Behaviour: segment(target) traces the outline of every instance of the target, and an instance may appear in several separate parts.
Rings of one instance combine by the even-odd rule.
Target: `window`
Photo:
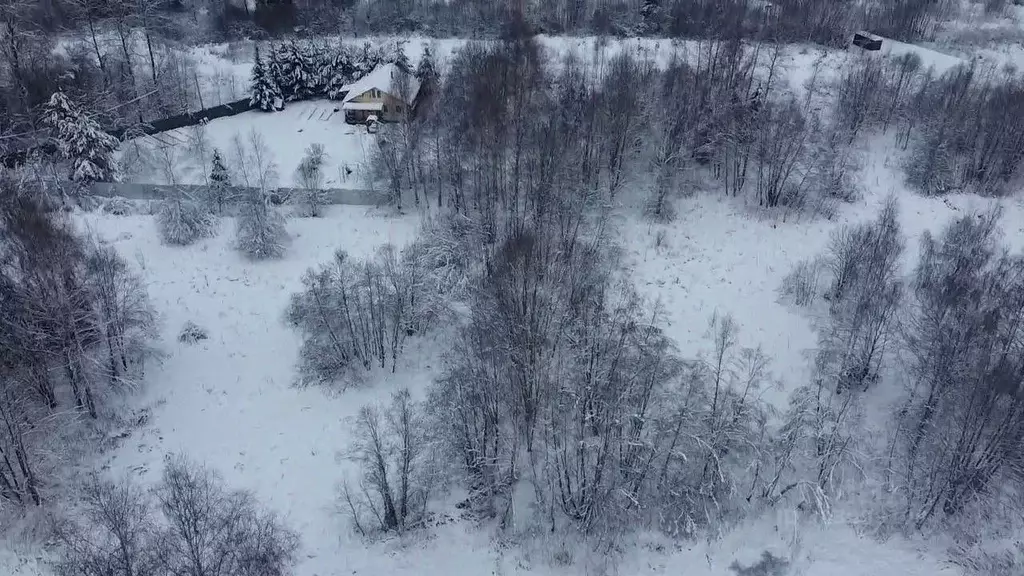
[[[382,107],[382,111],[383,113],[387,113],[388,112],[388,108],[386,104],[383,104]]]
[[[396,112],[401,113],[402,111],[402,107],[401,105],[397,105],[396,108]]]

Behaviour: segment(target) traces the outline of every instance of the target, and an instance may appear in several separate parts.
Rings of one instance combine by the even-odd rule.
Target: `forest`
[[[884,59],[856,55],[831,75],[818,59],[800,93],[790,89],[781,66],[787,42],[843,46],[852,22],[905,41],[929,38],[952,8],[944,1],[726,0],[525,2],[515,11],[485,0],[343,2],[139,0],[116,2],[18,0],[4,5],[2,124],[8,146],[52,141],[53,153],[35,156],[0,179],[0,513],[24,518],[46,508],[57,574],[88,576],[271,576],[290,573],[302,554],[301,534],[247,490],[234,488],[217,471],[183,453],[168,454],[153,488],[80,470],[80,453],[103,452],[117,429],[143,425],[149,416],[126,407],[125,398],[146,385],[147,369],[160,362],[158,313],[137,266],[73,221],[91,182],[118,179],[117,141],[104,130],[196,108],[187,95],[190,72],[169,39],[189,30],[190,40],[259,37],[248,93],[259,114],[272,115],[300,100],[339,98],[339,89],[383,63],[393,63],[419,82],[418,108],[376,136],[366,169],[393,211],[426,214],[413,241],[354,257],[343,248],[302,275],[284,310],[270,311],[274,328],[298,334],[297,386],[339,395],[366,387],[374,373],[395,371],[415,340],[443,341],[442,368],[421,396],[403,388],[358,410],[347,453],[360,472],[340,485],[336,504],[363,539],[431,530],[441,495],[461,490],[458,507],[471,521],[577,535],[608,549],[624,535],[649,528],[681,541],[723,533],[745,519],[786,507],[826,521],[852,490],[872,491],[871,536],[983,533],[986,525],[1012,523],[1024,508],[1024,256],[1009,249],[1000,208],[965,212],[914,242],[901,225],[901,198],[894,193],[870,220],[839,225],[817,257],[799,262],[778,289],[787,304],[819,319],[810,379],[794,383],[784,408],[764,401],[775,359],[738,341],[743,319],[717,313],[689,330],[706,334],[710,355],[686,356],[666,332],[665,308],[640,294],[624,266],[615,222],[621,206],[636,206],[646,221],[674,227],[678,197],[705,193],[739,201],[784,226],[803,220],[831,220],[861,197],[862,150],[879,137],[890,138],[906,159],[899,169],[909,192],[929,198],[968,193],[989,200],[1019,193],[1024,157],[1024,82],[1017,71],[974,61],[939,74],[913,53]],[[294,176],[303,193],[275,202],[277,169],[268,143],[254,131],[227,150],[197,149],[206,170],[200,193],[164,199],[153,218],[161,243],[185,247],[218,234],[220,221],[235,218],[234,246],[251,265],[287,258],[290,237],[280,203],[293,204],[300,220],[324,217],[324,148],[310,145]],[[551,56],[539,47],[536,33],[636,34],[692,39],[662,66],[640,53]],[[489,37],[493,42],[467,43],[443,63],[427,48],[414,66],[399,43],[353,47],[317,35],[392,32]],[[121,53],[100,51],[97,30],[120,34]],[[864,427],[881,398],[888,402],[881,432]],[[210,336],[193,324],[178,335],[189,346]],[[986,565],[991,574],[1014,574],[1015,564]],[[84,40],[55,51],[65,32]],[[244,184],[247,196],[230,196],[231,184]]]

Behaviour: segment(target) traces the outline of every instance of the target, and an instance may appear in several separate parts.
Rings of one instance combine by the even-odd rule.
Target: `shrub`
[[[181,246],[189,245],[199,240],[213,235],[215,220],[207,210],[192,200],[181,198],[163,200],[156,217],[158,231],[161,241],[166,244]]]

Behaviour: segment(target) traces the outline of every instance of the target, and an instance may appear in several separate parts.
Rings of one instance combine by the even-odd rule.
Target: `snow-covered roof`
[[[383,107],[383,103],[381,102],[374,103],[358,102],[344,102],[341,107],[345,110],[354,110],[377,111],[381,111]]]
[[[393,63],[379,65],[372,71],[353,83],[342,88],[348,92],[343,102],[346,103],[372,89],[376,89],[396,97],[401,97],[410,103],[414,101],[420,86],[418,79],[413,75],[407,73]],[[408,95],[398,95],[398,79],[404,76],[408,81]]]

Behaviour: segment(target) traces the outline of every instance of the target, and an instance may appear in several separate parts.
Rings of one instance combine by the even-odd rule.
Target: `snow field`
[[[236,184],[244,183],[238,169],[235,140],[236,134],[247,151],[251,148],[250,135],[253,131],[261,136],[277,166],[277,186],[295,186],[294,173],[310,144],[317,143],[323,144],[328,156],[324,169],[326,188],[364,188],[361,170],[376,143],[364,127],[346,124],[339,103],[325,99],[290,103],[283,111],[271,113],[252,111],[208,122],[204,127],[191,127],[140,138],[122,146],[118,160],[130,171],[125,179],[132,182],[150,184],[170,184],[168,165],[173,167],[174,184],[203,184],[208,171],[213,147],[221,152]],[[199,133],[203,133],[209,144],[205,169],[193,149]],[[142,150],[142,156],[136,155],[134,143]]]
[[[384,216],[373,210],[334,206],[323,219],[293,219],[288,223],[294,239],[284,260],[252,264],[231,250],[232,220],[224,219],[218,236],[183,249],[160,245],[151,216],[81,215],[82,224],[110,242],[143,269],[154,304],[162,316],[164,361],[147,369],[147,385],[137,402],[152,409],[152,418],[109,457],[107,464],[113,476],[128,474],[147,486],[158,479],[163,455],[180,450],[218,470],[231,486],[250,489],[268,506],[282,514],[303,538],[298,576],[333,574],[584,574],[603,567],[608,573],[726,575],[733,560],[745,566],[756,561],[763,550],[794,558],[798,573],[814,576],[867,576],[899,566],[901,575],[952,574],[908,542],[875,543],[839,521],[825,526],[798,518],[788,510],[753,519],[715,541],[682,546],[655,535],[641,535],[622,544],[614,566],[568,539],[513,534],[496,541],[491,530],[457,520],[408,537],[369,544],[357,539],[336,506],[337,484],[355,469],[343,456],[349,444],[350,420],[365,403],[384,401],[401,386],[421,393],[437,372],[441,343],[415,341],[394,375],[386,371],[369,374],[365,386],[334,394],[292,387],[299,337],[281,323],[281,315],[304,270],[329,258],[336,246],[363,257],[387,241],[400,246],[413,237],[418,218]],[[737,297],[737,284],[762,288],[746,291],[751,310],[776,306],[770,282],[785,270],[751,266],[743,283],[733,263],[746,260],[741,238],[736,232],[749,218],[728,211],[728,203],[704,196],[685,201],[705,205],[696,221],[710,224],[700,231],[713,247],[708,258],[682,261],[677,266],[707,284],[705,300],[696,301],[682,285],[669,284],[660,289],[674,303],[673,323],[704,326],[706,307],[724,308]],[[781,307],[769,318],[736,311],[746,336],[767,346],[778,330],[766,320],[779,319],[797,331],[801,318]],[[179,344],[174,337],[188,319],[208,329],[211,338],[194,345]],[[719,237],[736,241],[735,251],[711,238],[716,211],[720,217],[743,217]],[[722,276],[732,266],[735,279]]]
[[[418,216],[395,217],[363,208],[333,206],[325,218],[289,220],[293,241],[282,261],[248,263],[232,249],[233,220],[222,219],[219,235],[184,249],[160,245],[152,217],[81,214],[82,224],[106,239],[143,270],[151,297],[162,317],[164,362],[147,367],[147,385],[136,400],[153,411],[149,424],[135,432],[107,461],[112,475],[129,474],[148,485],[159,477],[163,455],[180,450],[219,471],[231,486],[252,489],[264,504],[281,513],[303,538],[298,576],[349,574],[433,575],[541,574],[729,575],[732,561],[749,566],[765,550],[794,558],[794,573],[810,576],[942,575],[960,573],[943,562],[933,545],[893,539],[881,544],[854,529],[853,519],[840,514],[830,525],[798,520],[789,509],[752,519],[711,543],[679,544],[645,534],[623,544],[613,565],[597,560],[577,543],[542,535],[497,538],[490,530],[457,520],[405,538],[370,544],[356,538],[335,506],[338,482],[355,469],[343,456],[350,443],[350,420],[365,403],[386,401],[390,393],[404,386],[421,393],[436,374],[445,339],[414,340],[395,374],[385,371],[368,375],[366,385],[337,394],[292,388],[299,338],[280,318],[305,269],[327,260],[337,247],[363,257],[388,241],[400,247],[414,237]],[[684,357],[693,357],[711,346],[705,334],[710,315],[730,313],[740,325],[739,344],[764,349],[779,385],[762,391],[763,399],[782,409],[792,388],[808,381],[816,338],[808,313],[779,301],[778,288],[796,263],[824,253],[831,233],[844,224],[873,218],[889,193],[898,194],[906,243],[906,272],[912,269],[920,236],[927,230],[937,233],[953,217],[997,202],[964,195],[932,200],[907,193],[902,181],[901,155],[884,136],[865,143],[861,201],[841,208],[834,220],[752,216],[753,210],[712,190],[675,201],[679,219],[668,225],[652,225],[628,208],[619,212],[617,225],[631,275],[640,292],[663,306],[668,334],[676,340]],[[204,132],[231,165],[231,140],[236,133],[245,141],[251,129],[263,135],[277,162],[281,185],[287,185],[308,143],[320,142],[328,149],[328,186],[359,187],[357,183],[330,181],[346,163],[355,168],[364,161],[374,141],[362,129],[345,125],[333,101],[292,102],[280,113],[251,112],[210,122]],[[188,129],[146,139],[155,149],[167,144],[178,151],[173,166],[177,183],[200,183],[204,175],[186,153]],[[787,79],[798,96],[809,76],[809,65],[820,55],[814,48],[794,47],[786,56]],[[1003,200],[1006,240],[1017,250],[1024,244],[1024,207],[1016,200]],[[191,346],[176,342],[177,331],[190,319],[208,330],[211,338]],[[585,56],[600,44],[596,39],[542,39],[553,50],[577,49]],[[935,68],[956,65],[956,58],[893,42],[889,51],[916,50]],[[847,56],[843,51],[826,52],[822,73],[834,74]],[[164,182],[155,164],[139,182]],[[441,42],[440,61],[463,41]],[[883,426],[887,412],[878,410],[868,428]],[[238,63],[230,69],[248,78],[249,63]],[[217,66],[217,48],[207,47],[210,66]],[[29,562],[9,573],[34,573]],[[414,62],[419,58],[412,41],[406,50]],[[658,57],[670,51],[658,43]]]

